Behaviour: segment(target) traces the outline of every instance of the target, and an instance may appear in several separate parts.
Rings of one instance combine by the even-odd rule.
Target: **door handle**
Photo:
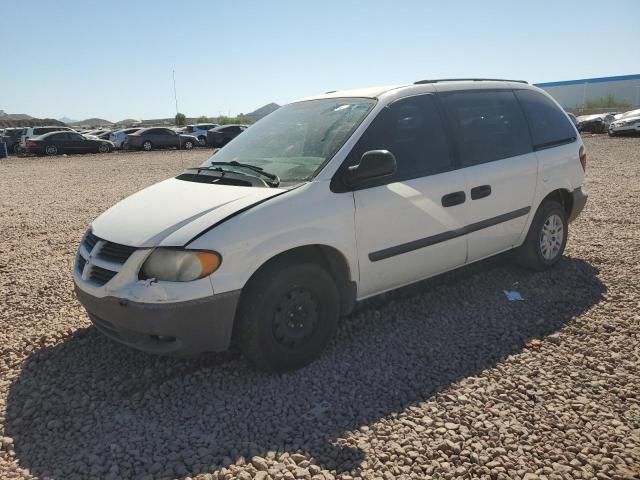
[[[478,186],[471,189],[471,199],[474,200],[486,197],[490,195],[492,190],[490,185],[481,185],[483,186]]]
[[[464,191],[458,191],[448,194],[444,195],[441,200],[443,207],[449,207],[461,204],[465,202],[466,198]]]

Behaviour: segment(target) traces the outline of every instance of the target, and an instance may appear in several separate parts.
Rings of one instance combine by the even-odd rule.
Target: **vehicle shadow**
[[[58,345],[30,353],[18,378],[10,386],[7,404],[5,434],[13,438],[18,463],[34,475],[68,479],[89,477],[108,478],[174,477],[217,469],[224,462],[275,452],[307,452],[319,467],[341,472],[358,469],[366,455],[356,444],[337,439],[347,432],[367,426],[425,400],[459,380],[476,375],[525,348],[527,341],[557,332],[573,318],[599,302],[606,289],[597,276],[598,270],[582,260],[565,257],[553,270],[536,274],[512,266],[500,258],[480,263],[362,303],[341,324],[338,335],[321,358],[305,369],[282,375],[270,375],[253,370],[237,353],[213,354],[185,360],[150,356],[124,347],[102,336],[93,328],[80,329]],[[501,290],[511,288],[521,291],[524,301],[508,302]]]

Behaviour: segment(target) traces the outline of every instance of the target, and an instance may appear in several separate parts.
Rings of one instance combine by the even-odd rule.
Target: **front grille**
[[[101,285],[105,284],[115,276],[118,272],[111,271],[95,265],[93,265],[89,275],[89,279]]]
[[[99,239],[90,231],[88,231],[85,236],[83,243],[88,252],[92,252],[91,251],[95,246]]]
[[[131,247],[115,243],[110,242],[106,242],[98,252],[98,257],[107,260],[113,261],[122,264],[124,264],[129,257],[136,249],[135,247]]]
[[[86,264],[86,260],[80,255],[78,255],[77,262],[77,268],[78,274],[82,275],[84,268]]]
[[[78,254],[76,265],[77,271],[81,276],[88,261],[88,280],[101,286],[104,285],[117,275],[120,270],[118,265],[122,265],[126,262],[136,249],[136,248],[115,243],[103,240],[95,235],[89,230],[85,235],[82,241],[82,246],[92,258],[98,259],[110,262],[113,266],[109,268],[99,267],[93,260],[89,261],[85,256],[85,252],[81,248]]]

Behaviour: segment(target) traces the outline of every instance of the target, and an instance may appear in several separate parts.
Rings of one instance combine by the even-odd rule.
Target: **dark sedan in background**
[[[147,151],[154,149],[167,148],[191,149],[199,144],[197,137],[190,135],[180,134],[170,128],[153,127],[151,128],[143,128],[132,134],[128,134],[122,148],[129,149],[141,149]]]
[[[213,147],[221,147],[225,145],[234,138],[243,132],[248,126],[246,125],[223,125],[207,131],[207,145]]]
[[[44,154],[49,155],[81,153],[108,153],[114,148],[113,143],[109,141],[92,138],[88,138],[76,132],[59,131],[47,133],[36,137],[28,138],[26,142],[26,153],[40,155]]]

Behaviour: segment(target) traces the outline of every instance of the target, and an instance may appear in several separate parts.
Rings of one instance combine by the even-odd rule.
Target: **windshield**
[[[376,100],[360,98],[335,98],[299,102],[284,106],[249,128],[205,162],[203,167],[220,162],[239,162],[259,167],[270,173],[277,175],[283,183],[299,182],[310,179],[337,151],[346,141],[374,106]]]

